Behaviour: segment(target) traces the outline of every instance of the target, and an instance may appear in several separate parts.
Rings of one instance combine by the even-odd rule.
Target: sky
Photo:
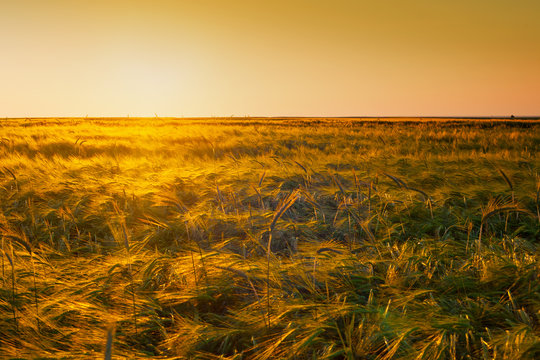
[[[540,111],[540,0],[530,0],[185,0],[170,1],[162,0],[0,0],[0,117],[160,116],[469,116],[539,116]]]

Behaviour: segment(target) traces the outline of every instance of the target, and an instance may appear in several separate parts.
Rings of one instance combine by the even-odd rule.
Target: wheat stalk
[[[112,326],[107,329],[107,335],[105,349],[104,356],[104,360],[110,360],[112,359],[113,347],[113,342],[115,330],[114,326]]]
[[[272,234],[278,221],[285,212],[288,209],[295,203],[299,196],[299,191],[300,190],[296,189],[289,194],[281,203],[278,207],[270,224],[268,230],[267,258],[267,280],[266,285],[267,289],[267,310],[268,326],[270,326],[270,313],[271,309],[270,302],[270,262],[271,252]]]
[[[124,216],[122,214],[116,202],[113,202],[113,207],[117,216],[119,217],[120,225],[122,232],[122,240],[124,248],[126,251],[126,255],[128,266],[128,274],[130,283],[132,308],[134,326],[135,334],[138,334],[137,318],[136,305],[135,288],[134,279],[132,265],[131,253],[131,249],[129,240],[128,231]],[[114,229],[110,226],[114,233],[118,233]],[[118,237],[118,234],[115,235]]]
[[[8,172],[12,177],[15,183],[15,187],[17,194],[19,191],[19,186],[17,177],[15,175],[9,168],[5,167],[4,166],[4,170]]]
[[[498,168],[499,173],[500,173],[509,187],[511,191],[512,195],[512,202],[513,204],[515,200],[514,197],[514,186],[512,182],[502,169]]]
[[[3,242],[3,249],[2,249],[4,254],[7,258],[10,264],[12,272],[11,281],[11,290],[12,304],[11,302],[12,308],[12,313],[15,326],[17,331],[18,331],[18,323],[16,314],[15,299],[16,295],[15,280],[15,275],[14,256],[13,247],[10,243],[9,248],[9,252],[5,250],[4,244],[5,245]]]

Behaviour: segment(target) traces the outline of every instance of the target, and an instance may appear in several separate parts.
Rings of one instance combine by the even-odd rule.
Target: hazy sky
[[[0,0],[0,116],[14,117],[41,116],[236,116],[353,116],[432,115],[439,116],[540,115],[540,0],[228,0],[146,1],[128,0]]]

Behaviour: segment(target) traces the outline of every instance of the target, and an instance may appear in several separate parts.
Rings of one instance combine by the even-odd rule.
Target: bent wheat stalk
[[[271,308],[270,303],[270,258],[271,254],[272,234],[276,226],[277,222],[285,212],[288,209],[295,203],[299,196],[299,189],[296,189],[289,194],[279,205],[269,226],[268,233],[267,256],[267,279],[266,283],[267,291],[267,309],[268,329],[270,326],[270,312]]]

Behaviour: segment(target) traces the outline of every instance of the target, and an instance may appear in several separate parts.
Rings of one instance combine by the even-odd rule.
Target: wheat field
[[[529,359],[540,358],[540,121],[532,120],[470,119],[396,119],[222,118],[216,119],[76,118],[70,119],[8,119],[0,121],[0,216],[2,281],[0,291],[0,358],[13,359],[151,358],[158,359]]]

